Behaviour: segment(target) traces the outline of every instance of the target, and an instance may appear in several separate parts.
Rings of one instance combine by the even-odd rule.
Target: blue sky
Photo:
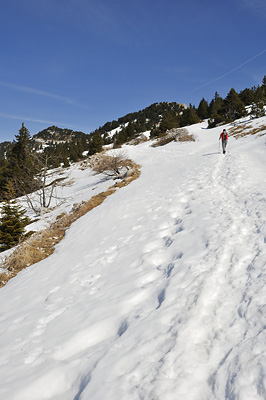
[[[155,102],[174,101],[198,106],[202,96],[210,102],[216,91],[224,98],[232,87],[238,91],[260,84],[266,72],[266,47],[265,36],[266,0],[225,0],[217,2],[212,0],[191,1],[155,0],[11,0],[1,0],[0,27],[1,34],[0,91],[0,141],[13,140],[24,121],[32,136],[52,124],[89,133],[105,123],[146,107]]]

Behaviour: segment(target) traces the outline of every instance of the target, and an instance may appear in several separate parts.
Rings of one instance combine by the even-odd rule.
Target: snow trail
[[[2,309],[0,338],[3,351],[0,357],[0,369],[4,384],[0,388],[1,397],[13,400],[96,400],[120,398],[124,400],[207,400],[262,399],[266,398],[265,379],[266,373],[265,350],[266,314],[265,305],[266,291],[265,252],[266,236],[266,191],[263,185],[265,162],[263,153],[252,140],[248,148],[243,140],[241,145],[231,139],[230,153],[224,156],[217,153],[218,134],[204,131],[203,124],[189,128],[199,137],[196,143],[170,144],[162,148],[151,149],[147,144],[127,148],[130,157],[142,165],[142,173],[139,179],[107,199],[102,205],[74,223],[52,256],[21,274],[0,291]]]
[[[158,295],[158,303],[156,310],[160,310],[162,319],[169,328],[167,335],[163,327],[157,327],[156,345],[163,338],[157,358],[153,349],[150,367],[148,353],[145,360],[149,374],[139,376],[139,386],[134,389],[138,394],[135,398],[160,399],[172,399],[174,394],[191,400],[216,398],[217,376],[234,348],[239,346],[245,339],[250,324],[239,313],[250,279],[250,270],[257,257],[257,247],[263,245],[264,241],[262,237],[257,238],[253,218],[249,217],[250,209],[246,207],[246,200],[239,191],[239,186],[243,186],[243,175],[248,175],[241,155],[227,157],[218,158],[212,174],[201,167],[197,174],[197,184],[178,195],[183,208],[168,208],[168,215],[164,215],[164,219],[175,217],[175,230],[164,232],[166,238],[166,248],[173,246],[179,234],[190,236],[193,231],[193,239],[197,238],[202,247],[196,255],[185,257],[189,243],[189,238],[182,240],[183,247],[166,262],[160,258],[159,243],[154,243],[155,256],[151,262],[160,264],[156,267],[165,270],[165,276]],[[228,395],[231,377],[229,373],[229,381],[225,382],[221,399]],[[202,227],[203,222],[208,225],[212,236],[207,236]],[[197,221],[199,214],[194,212],[199,206],[203,209],[201,219]],[[154,310],[150,310],[149,319],[154,320]],[[167,229],[171,226],[166,223],[160,226]],[[145,348],[145,344],[141,344],[141,353]],[[171,318],[166,318],[169,309]],[[172,201],[175,194],[172,188]],[[134,353],[138,350],[133,346]]]

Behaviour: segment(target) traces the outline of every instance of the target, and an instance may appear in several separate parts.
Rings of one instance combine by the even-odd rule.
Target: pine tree
[[[251,109],[250,114],[253,118],[257,118],[265,116],[265,113],[264,104],[262,100],[256,100],[252,105]]]
[[[24,237],[25,230],[25,226],[29,223],[29,218],[25,216],[26,210],[22,209],[16,202],[17,201],[8,199],[4,201],[1,208],[0,229],[0,252],[4,251],[11,248],[19,243],[20,239]]]
[[[114,137],[114,143],[117,143],[115,144],[119,146],[121,145],[127,141],[127,137],[126,128],[124,128],[126,127],[122,128],[120,132],[117,133]]]
[[[130,139],[134,137],[135,131],[135,127],[133,122],[130,122],[127,126],[125,130],[127,138],[128,139]]]
[[[66,168],[70,166],[69,160],[67,157],[63,159],[63,167]]]
[[[259,86],[255,89],[254,100],[256,102],[260,101],[265,102],[265,89],[264,85],[260,86]]]
[[[265,116],[265,112],[264,103],[265,99],[264,98],[264,92],[263,85],[262,87],[258,87],[255,93],[254,98],[251,109],[250,114],[253,118],[257,118]]]
[[[38,172],[36,166],[35,160],[33,156],[32,147],[32,140],[29,133],[28,129],[22,123],[22,127],[19,131],[18,135],[15,135],[16,139],[14,142],[10,151],[7,155],[8,172],[7,181],[11,179],[13,183],[15,190],[15,195],[19,196],[23,195],[29,191],[29,189],[32,189],[32,183],[34,179],[35,174]]]
[[[209,109],[209,116],[211,117],[215,115],[219,114],[224,102],[224,101],[216,91],[215,94],[214,99],[210,102]]]
[[[204,119],[208,118],[209,114],[209,110],[208,109],[209,107],[207,102],[203,97],[199,104],[197,111],[197,115],[198,115],[200,119],[204,120]]]
[[[192,104],[190,104],[189,108],[185,109],[181,117],[181,124],[182,126],[191,125],[200,122],[200,120],[197,114],[195,106],[192,106]]]
[[[264,75],[262,82],[262,86],[261,86],[263,90],[264,96],[264,103],[266,103],[266,75]]]
[[[179,115],[173,110],[167,110],[164,114],[160,124],[159,130],[161,133],[165,133],[166,131],[176,127],[179,127]]]
[[[89,150],[89,155],[93,155],[94,154],[102,151],[103,141],[103,140],[100,133],[96,134],[94,134],[90,143]]]
[[[70,147],[69,148],[69,157],[72,162],[77,162],[79,158],[78,156],[76,147],[74,143],[71,143]]]
[[[236,92],[234,88],[232,88],[225,99],[223,108],[221,110],[224,117],[225,121],[233,121],[242,117],[246,115],[246,111],[245,106],[237,92]]]
[[[30,164],[31,160],[30,154],[31,150],[30,147],[31,141],[32,141],[28,130],[24,125],[22,122],[22,126],[17,135],[15,135],[16,140],[13,144],[13,146],[9,155],[8,156],[9,160],[11,160],[15,163],[16,163],[19,168],[26,167],[24,166]]]
[[[255,94],[253,89],[249,89],[247,88],[242,91],[240,91],[240,95],[239,93],[240,98],[243,102],[245,106],[248,106],[252,104],[254,100]]]

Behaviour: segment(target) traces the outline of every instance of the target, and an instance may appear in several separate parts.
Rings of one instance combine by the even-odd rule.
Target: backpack
[[[227,132],[223,132],[223,140],[227,140],[228,139],[228,135]]]

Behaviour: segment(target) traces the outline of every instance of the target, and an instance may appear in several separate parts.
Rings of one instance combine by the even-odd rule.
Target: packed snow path
[[[205,131],[202,124],[190,128],[197,138],[196,143],[170,144],[162,148],[151,149],[147,144],[127,149],[129,156],[142,165],[142,176],[129,186],[120,190],[72,226],[54,254],[42,262],[22,272],[0,291],[1,313],[0,398],[11,400],[118,400],[147,400],[257,400],[266,398],[266,235],[265,138],[248,138],[237,141],[231,139],[229,153],[224,156],[217,150],[219,130]]]

